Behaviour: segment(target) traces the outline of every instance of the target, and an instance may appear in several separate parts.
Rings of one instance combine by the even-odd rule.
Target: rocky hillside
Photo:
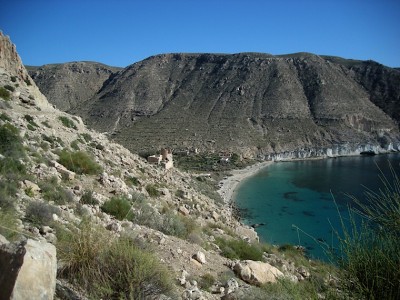
[[[107,81],[113,73],[117,72],[121,68],[112,67],[93,62],[70,62],[72,63],[46,65],[41,67],[36,67],[28,66],[27,68],[32,78],[38,86],[40,86],[41,90],[46,91],[46,97],[55,100],[51,102],[59,109],[67,112],[71,109],[91,98],[101,89],[105,81]]]
[[[92,98],[84,100],[71,110],[82,117],[93,128],[111,134],[114,139],[132,150],[138,151],[158,148],[165,145],[177,149],[194,147],[204,151],[229,150],[252,156],[273,154],[297,150],[326,149],[351,143],[350,152],[362,145],[372,145],[386,149],[396,148],[398,143],[398,114],[400,71],[369,61],[363,62],[303,53],[282,56],[254,53],[242,53],[233,55],[205,54],[168,54],[154,56],[120,70],[107,80]],[[38,81],[39,86],[48,97],[50,89]],[[59,99],[49,97],[50,101],[57,103]]]
[[[265,295],[291,296],[276,279],[282,277],[299,293],[310,289],[310,277],[315,276],[319,283],[311,293],[326,293],[330,287],[338,285],[334,268],[307,259],[295,248],[281,248],[258,244],[255,230],[241,224],[233,217],[230,209],[215,192],[216,182],[211,178],[201,177],[174,169],[166,170],[148,163],[122,146],[109,141],[105,135],[87,128],[79,117],[62,112],[52,107],[32,82],[8,38],[0,34],[0,270],[0,286],[4,299],[54,299],[133,299],[248,299],[249,295],[256,299],[265,299]],[[262,289],[257,287],[268,282],[275,284]],[[291,256],[285,257],[286,250]]]

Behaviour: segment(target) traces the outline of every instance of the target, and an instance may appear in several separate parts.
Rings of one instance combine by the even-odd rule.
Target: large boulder
[[[235,264],[234,269],[235,273],[244,281],[250,284],[255,285],[261,285],[267,283],[275,283],[279,277],[284,277],[284,274],[276,268],[271,265],[267,263],[256,261],[249,260],[245,260]]]
[[[27,239],[29,240],[17,243],[11,243],[0,245],[0,289],[2,292],[0,296],[0,300],[6,299],[19,300],[37,299],[46,300],[53,299],[55,293],[57,264],[56,259],[56,250],[53,244]]]

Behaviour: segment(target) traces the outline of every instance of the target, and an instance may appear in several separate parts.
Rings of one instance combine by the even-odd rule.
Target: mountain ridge
[[[254,156],[265,153],[269,154],[311,147],[326,147],[350,142],[380,144],[384,147],[398,142],[398,126],[396,122],[400,121],[399,96],[400,72],[371,61],[349,60],[337,57],[300,52],[278,56],[264,53],[217,54],[211,53],[180,53],[158,54],[119,70],[104,80],[99,89],[90,97],[76,102],[76,107],[71,106],[70,111],[81,116],[89,125],[101,131],[107,131],[116,140],[134,151],[143,151],[165,146],[177,149],[195,147],[207,152],[227,149]],[[31,74],[46,94],[46,88],[35,74]],[[49,93],[49,98],[54,104],[58,101],[51,98]]]

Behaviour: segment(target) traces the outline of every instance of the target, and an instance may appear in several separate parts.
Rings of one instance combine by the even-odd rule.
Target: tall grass
[[[342,281],[348,293],[363,299],[400,299],[400,256],[399,252],[400,246],[400,181],[392,169],[392,181],[382,175],[381,179],[384,187],[377,192],[366,190],[364,202],[352,197],[353,201],[357,204],[357,208],[350,209],[350,226],[345,226],[345,221],[341,218],[343,234],[338,234],[339,243],[338,252],[333,254],[343,272]],[[360,226],[356,221],[361,216],[363,220]]]
[[[102,167],[87,153],[83,151],[76,151],[74,152],[66,150],[62,150],[59,156],[59,162],[63,165],[68,169],[77,173],[78,174],[85,174],[94,175],[98,174],[102,172]]]
[[[172,282],[167,270],[150,252],[138,248],[131,240],[114,237],[103,228],[84,220],[77,229],[70,231],[63,231],[58,234],[57,250],[59,258],[63,265],[59,275],[82,287],[88,292],[91,299],[146,299],[153,295],[170,293],[172,289]]]

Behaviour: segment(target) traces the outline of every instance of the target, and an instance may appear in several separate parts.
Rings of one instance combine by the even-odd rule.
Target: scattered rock
[[[212,215],[212,218],[216,221],[218,221],[220,217],[218,213],[214,211],[213,210],[211,217]]]
[[[68,180],[72,180],[75,178],[75,174],[74,172],[69,170],[64,166],[53,160],[54,161],[50,161],[50,165],[54,167],[61,175],[64,179]]]
[[[308,279],[311,275],[309,271],[303,266],[302,266],[298,268],[297,271],[300,276],[298,276],[298,278],[300,281],[303,280]]]
[[[178,210],[179,212],[185,216],[188,216],[190,213],[188,209],[184,206],[180,206]]]
[[[182,277],[178,278],[178,280],[180,284],[180,285],[185,286],[186,282],[186,279],[188,275],[189,277],[189,273],[185,270],[182,270],[181,276]]]
[[[122,227],[120,223],[117,222],[113,222],[109,224],[106,226],[106,230],[107,229],[114,232],[120,232],[122,231]]]
[[[21,183],[21,188],[25,190],[25,191],[29,190],[31,192],[35,195],[37,195],[39,194],[41,190],[39,186],[36,184],[28,180],[23,180]]]
[[[199,251],[197,253],[193,255],[193,257],[194,259],[202,264],[205,264],[206,262],[205,254],[203,252]]]
[[[276,268],[271,265],[267,263],[248,260],[237,262],[234,266],[234,270],[237,275],[244,281],[250,284],[255,285],[261,285],[267,283],[275,283],[278,277],[282,277],[285,275]]]
[[[182,299],[185,300],[205,300],[205,299],[202,294],[202,293],[199,289],[196,281],[192,281],[189,285],[185,290],[182,295]]]
[[[226,283],[224,287],[225,287],[224,294],[226,295],[235,292],[239,287],[239,285],[235,278],[230,278]]]

